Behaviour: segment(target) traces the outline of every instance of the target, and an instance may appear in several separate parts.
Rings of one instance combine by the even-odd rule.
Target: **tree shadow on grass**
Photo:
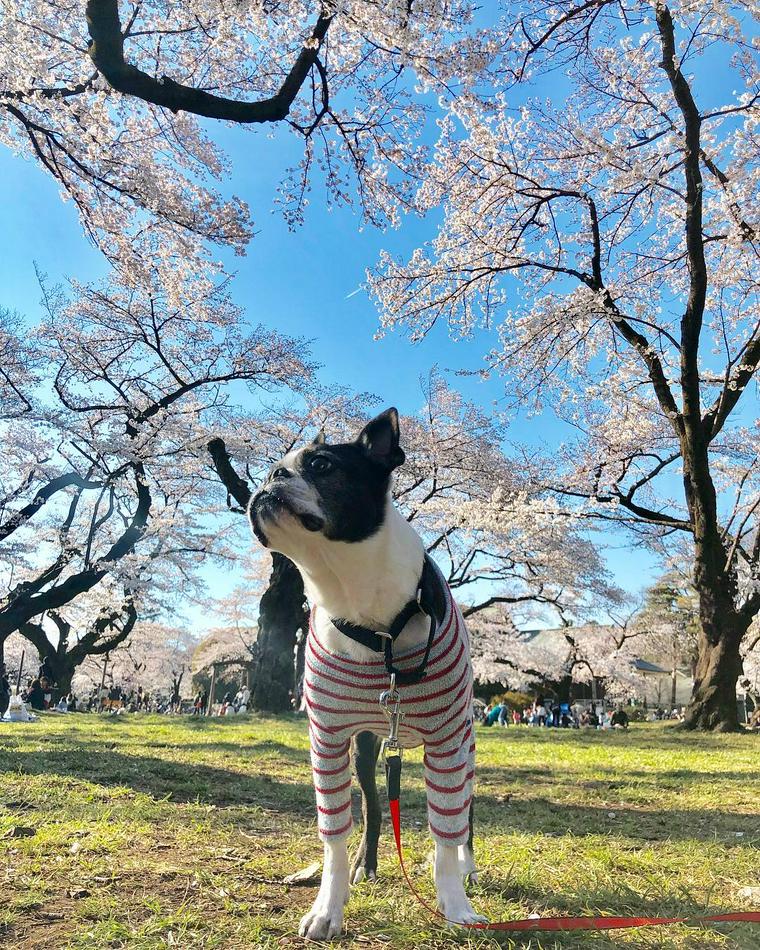
[[[299,748],[274,740],[265,740],[250,742],[215,741],[210,735],[207,740],[195,742],[154,740],[147,739],[130,743],[131,747],[143,750],[170,750],[180,752],[187,750],[239,754],[241,758],[241,764],[245,764],[249,757],[264,755],[274,755],[295,764],[302,764],[305,768],[309,769],[309,752],[307,748]],[[78,735],[72,738],[70,748],[102,750],[115,747],[117,743],[113,742],[111,737],[83,737]],[[56,744],[60,746],[59,736]]]
[[[486,774],[493,780],[503,780],[505,793],[512,793],[509,797],[493,794],[493,783],[487,792],[478,792],[476,775],[475,804],[475,834],[505,834],[520,833],[578,837],[594,835],[607,835],[637,840],[643,843],[671,840],[683,841],[700,840],[760,849],[760,815],[718,809],[652,808],[636,803],[621,801],[597,805],[569,803],[551,800],[551,784],[543,786],[534,793],[527,793],[522,789],[515,790],[514,770],[478,769],[478,775]],[[402,781],[402,813],[407,821],[426,822],[426,798],[422,785],[422,770],[418,764],[408,763]],[[407,780],[416,779],[413,787]]]
[[[302,814],[313,809],[314,793],[310,783],[283,782],[263,772],[253,774],[196,763],[183,763],[142,755],[128,755],[115,751],[70,748],[30,753],[0,752],[0,770],[18,775],[29,774],[81,779],[98,785],[127,787],[154,797],[180,803],[197,802],[212,804],[221,807],[233,805],[253,805],[280,812]]]
[[[637,773],[629,772],[623,779],[613,777],[614,773],[610,773],[609,778],[591,779],[583,779],[573,783],[575,787],[585,789],[603,797],[612,791],[629,790],[639,790],[649,795],[658,792],[672,796],[682,791],[692,792],[697,788],[718,781],[732,787],[733,792],[737,790],[736,786],[745,786],[750,790],[757,781],[756,774],[749,772],[705,772],[680,770],[676,772]],[[544,785],[551,785],[551,781],[547,781]],[[757,823],[760,825],[760,814]]]

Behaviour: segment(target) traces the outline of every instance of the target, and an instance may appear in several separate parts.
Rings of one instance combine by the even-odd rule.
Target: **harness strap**
[[[423,679],[437,628],[437,624],[433,602],[434,592],[434,585],[437,581],[436,573],[428,556],[425,555],[421,576],[417,586],[416,598],[407,602],[393,619],[387,632],[378,631],[337,618],[330,621],[344,635],[377,653],[383,653],[387,673],[396,675],[397,685],[409,685],[417,683]],[[422,613],[429,617],[430,625],[425,652],[419,665],[410,670],[400,670],[395,667],[393,660],[393,645],[410,620],[418,613]]]

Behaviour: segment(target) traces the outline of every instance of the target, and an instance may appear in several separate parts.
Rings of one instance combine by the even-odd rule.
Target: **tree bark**
[[[694,584],[699,600],[700,626],[697,667],[693,692],[685,717],[686,728],[720,731],[735,731],[740,728],[737,709],[736,684],[742,670],[740,645],[748,627],[748,620],[737,608],[737,581],[735,564],[731,562],[719,530],[716,493],[709,466],[708,442],[704,428],[686,425],[682,441],[685,495],[693,528],[694,546]]]
[[[280,712],[291,710],[296,685],[294,655],[297,633],[307,621],[308,616],[302,578],[294,564],[282,554],[272,553],[272,571],[267,589],[262,596],[259,609],[259,626],[251,687],[251,708],[259,711]],[[251,499],[251,491],[246,481],[236,473],[222,438],[213,438],[207,445],[215,470],[228,492],[228,500],[234,498],[243,513]]]
[[[251,701],[253,709],[270,712],[281,712],[290,710],[292,697],[295,688],[293,655],[297,633],[306,620],[307,612],[302,578],[294,564],[281,554],[273,553],[272,558],[273,564],[268,586],[260,601],[259,624]]]
[[[742,671],[740,644],[745,631],[740,622],[731,629],[724,622],[717,636],[710,637],[704,627],[700,633],[700,648],[693,693],[685,715],[684,727],[691,730],[707,730],[725,732],[740,730],[736,690],[736,683]]]

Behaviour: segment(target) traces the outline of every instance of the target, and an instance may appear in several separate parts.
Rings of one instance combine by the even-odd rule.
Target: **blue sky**
[[[478,370],[489,339],[485,331],[466,341],[452,341],[442,326],[416,346],[397,334],[374,340],[378,319],[373,305],[361,288],[366,267],[374,263],[381,247],[405,252],[430,235],[432,223],[407,219],[400,232],[360,231],[357,220],[348,209],[326,210],[316,187],[305,227],[292,234],[277,213],[272,213],[272,199],[284,165],[283,152],[291,151],[290,137],[277,134],[273,139],[239,130],[223,130],[222,139],[235,167],[229,188],[250,203],[257,231],[245,258],[227,261],[237,271],[232,294],[252,319],[310,340],[324,380],[375,393],[385,404],[396,404],[402,412],[415,412],[423,402],[419,381],[435,363],[444,371]],[[83,237],[73,205],[61,202],[55,183],[33,164],[0,150],[0,184],[8,242],[0,261],[0,279],[4,306],[17,309],[33,321],[39,316],[39,293],[34,271],[34,262],[54,280],[71,277],[86,281],[106,272],[104,259]],[[619,584],[630,591],[638,591],[656,575],[656,564],[647,552],[630,549],[629,538],[606,533],[599,537],[605,541],[608,566]],[[536,419],[515,418],[510,435],[517,442],[555,445],[562,437],[562,426],[548,414]],[[500,406],[503,398],[503,382],[461,376],[452,382],[485,408]],[[234,585],[235,577],[212,573],[216,590]],[[194,626],[206,627],[202,614],[193,608],[188,615]]]

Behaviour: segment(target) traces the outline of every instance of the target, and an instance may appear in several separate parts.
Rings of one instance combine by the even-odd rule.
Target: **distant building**
[[[694,682],[692,676],[687,672],[681,669],[669,670],[647,660],[637,658],[633,664],[643,679],[643,687],[637,698],[644,700],[650,705],[665,707],[687,705],[691,696]],[[673,681],[675,677],[675,703],[673,703]]]

